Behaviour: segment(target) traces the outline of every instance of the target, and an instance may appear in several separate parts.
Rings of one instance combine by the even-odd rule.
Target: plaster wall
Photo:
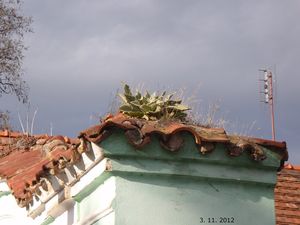
[[[152,141],[141,150],[134,149],[127,141],[122,132],[114,131],[112,136],[100,144],[106,155],[111,161],[111,169],[110,174],[116,178],[116,197],[114,201],[113,208],[115,215],[115,225],[161,224],[184,225],[209,224],[222,224],[249,225],[258,224],[271,225],[275,224],[274,201],[273,191],[276,180],[276,171],[280,163],[280,156],[267,149],[263,149],[268,158],[261,162],[254,162],[247,153],[237,157],[229,157],[224,144],[217,144],[215,150],[207,155],[201,155],[191,135],[184,133],[184,146],[177,152],[170,152],[162,149],[157,138],[153,136]]]
[[[273,151],[263,149],[268,158],[261,162],[255,162],[245,153],[238,157],[229,157],[224,144],[217,144],[215,149],[211,154],[201,155],[192,136],[186,133],[182,134],[184,138],[184,146],[177,152],[172,152],[162,149],[156,136],[152,136],[152,141],[141,150],[134,149],[126,139],[122,131],[116,130],[112,135],[99,144],[104,153],[106,158],[91,169],[70,191],[74,204],[73,206],[54,219],[44,214],[34,221],[27,217],[26,211],[17,207],[15,200],[6,187],[0,189],[6,193],[0,196],[0,205],[5,205],[0,214],[0,224],[68,224],[125,225],[151,225],[155,224],[162,225],[230,224],[239,225],[262,224],[267,225],[275,224],[274,201],[273,191],[276,180],[276,171],[280,163],[280,156]]]
[[[227,182],[222,182],[211,180],[197,180],[186,177],[163,177],[155,176],[125,175],[117,178],[117,193],[114,208],[116,216],[115,220],[117,225],[137,225],[141,224],[148,225],[158,224],[167,225],[186,225],[209,224],[220,224],[251,225],[256,224],[275,225],[274,214],[273,187],[265,185],[246,184]]]

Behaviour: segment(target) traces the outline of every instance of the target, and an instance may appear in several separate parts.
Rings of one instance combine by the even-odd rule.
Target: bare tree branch
[[[23,15],[21,11],[21,4],[20,0],[0,0],[0,97],[4,94],[12,94],[17,96],[18,100],[24,103],[28,101],[28,87],[22,78],[24,73],[22,66],[24,56],[24,52],[26,49],[23,42],[23,37],[26,32],[31,32],[30,25],[32,23],[32,19]]]

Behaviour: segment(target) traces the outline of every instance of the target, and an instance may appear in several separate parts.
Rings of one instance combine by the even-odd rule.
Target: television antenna
[[[274,142],[276,138],[275,135],[275,131],[274,112],[274,104],[273,85],[273,76],[271,71],[266,69],[260,69],[259,71],[263,72],[263,79],[259,79],[260,83],[261,81],[263,85],[263,91],[260,91],[261,94],[263,94],[263,100],[260,101],[262,102],[269,105],[270,109],[272,133],[272,138]]]

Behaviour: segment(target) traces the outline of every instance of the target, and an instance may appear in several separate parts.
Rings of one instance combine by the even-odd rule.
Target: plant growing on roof
[[[161,95],[154,93],[150,95],[148,91],[143,95],[138,91],[133,95],[130,88],[127,84],[124,84],[124,94],[118,94],[121,99],[123,104],[119,107],[119,111],[123,113],[132,117],[142,118],[148,120],[173,119],[178,119],[182,121],[185,121],[187,115],[186,111],[190,109],[186,106],[182,104],[182,100],[173,100],[172,98],[174,94],[167,95],[165,90]]]

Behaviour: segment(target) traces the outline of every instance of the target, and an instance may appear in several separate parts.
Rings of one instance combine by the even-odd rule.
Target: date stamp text
[[[236,221],[235,217],[224,217],[221,216],[217,217],[200,217],[199,220],[200,224],[234,224]]]

